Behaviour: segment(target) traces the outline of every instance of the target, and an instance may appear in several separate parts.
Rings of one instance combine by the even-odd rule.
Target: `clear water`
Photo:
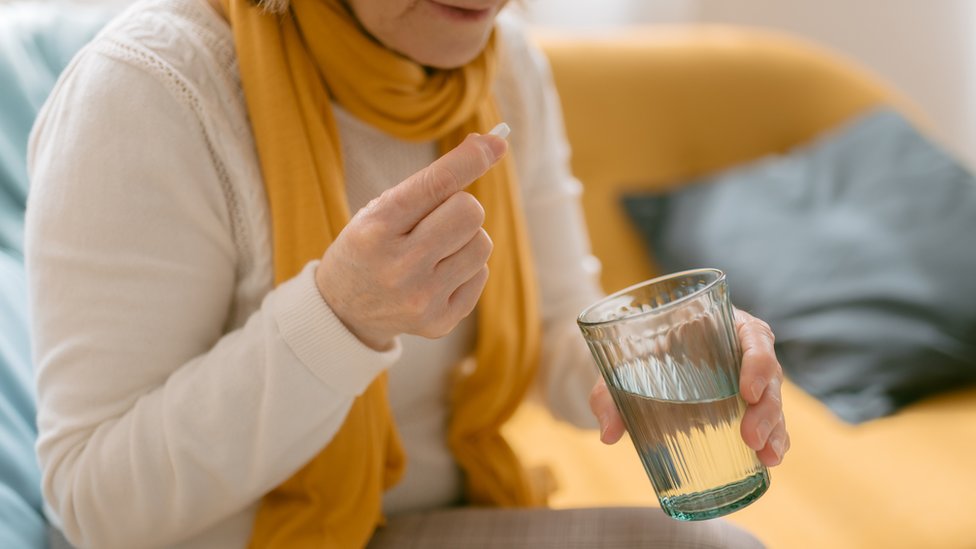
[[[654,280],[610,296],[580,314],[580,327],[594,357],[622,413],[628,430],[665,511],[681,520],[698,520],[721,516],[745,506],[760,497],[768,487],[768,473],[740,437],[740,423],[746,405],[738,396],[739,365],[741,356],[724,279],[719,271],[696,271]]]
[[[721,516],[746,506],[760,497],[769,486],[768,473],[755,454],[741,439],[740,422],[746,404],[735,392],[724,398],[700,402],[657,400],[617,388],[615,395],[627,421],[627,427],[664,510],[675,518],[683,520],[701,520]]]

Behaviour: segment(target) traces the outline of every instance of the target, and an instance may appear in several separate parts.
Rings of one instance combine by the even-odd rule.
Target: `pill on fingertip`
[[[511,131],[511,129],[507,123],[503,122],[497,125],[490,131],[488,133],[495,136],[499,137],[506,140]]]

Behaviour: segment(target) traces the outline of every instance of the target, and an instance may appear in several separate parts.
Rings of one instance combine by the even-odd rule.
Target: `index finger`
[[[487,134],[469,134],[462,143],[426,167],[384,193],[384,200],[380,207],[389,210],[389,218],[393,220],[394,228],[402,234],[408,233],[423,219],[448,198],[465,188],[485,173],[503,156],[507,149],[507,142],[498,136]]]

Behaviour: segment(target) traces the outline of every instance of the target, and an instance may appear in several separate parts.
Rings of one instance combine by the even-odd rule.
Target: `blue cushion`
[[[0,250],[0,390],[2,394],[0,401],[0,458],[0,547],[41,547],[44,543],[45,530],[40,489],[40,476],[33,447],[36,436],[35,413],[27,323],[26,284],[22,263]]]
[[[47,547],[46,526],[43,514],[39,471],[34,450],[36,435],[34,391],[28,332],[25,276],[22,263],[23,217],[27,194],[26,155],[28,136],[37,113],[53,87],[58,76],[73,56],[104,24],[111,15],[109,8],[49,3],[16,3],[0,5],[0,450],[0,548]]]
[[[626,202],[661,266],[671,271],[711,265],[727,271],[733,302],[769,321],[777,335],[777,351],[789,377],[847,421],[859,422],[883,416],[923,397],[976,382],[976,178],[897,113],[883,109],[866,114],[788,155],[770,158],[717,175],[665,197],[632,197]]]

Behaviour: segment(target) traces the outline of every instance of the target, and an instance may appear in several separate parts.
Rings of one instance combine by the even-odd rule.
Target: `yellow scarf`
[[[269,14],[248,0],[223,0],[234,34],[242,81],[271,211],[276,285],[294,276],[308,261],[319,258],[349,220],[339,136],[331,105],[334,100],[362,120],[396,137],[419,141],[438,140],[442,153],[456,145],[470,132],[483,132],[497,124],[499,116],[490,90],[494,71],[494,35],[483,53],[463,68],[430,71],[371,40],[339,0],[293,0],[285,15]],[[448,443],[466,476],[466,496],[469,503],[508,506],[540,504],[513,452],[499,431],[520,403],[535,373],[539,334],[537,297],[528,242],[511,160],[505,159],[469,188],[486,209],[485,228],[496,245],[488,266],[491,274],[477,309],[477,341],[471,368],[458,368],[452,388]],[[320,454],[263,499],[254,524],[251,547],[363,547],[382,520],[381,493],[397,481],[404,467],[404,457],[388,404],[386,375],[381,376],[355,401],[342,427]]]

